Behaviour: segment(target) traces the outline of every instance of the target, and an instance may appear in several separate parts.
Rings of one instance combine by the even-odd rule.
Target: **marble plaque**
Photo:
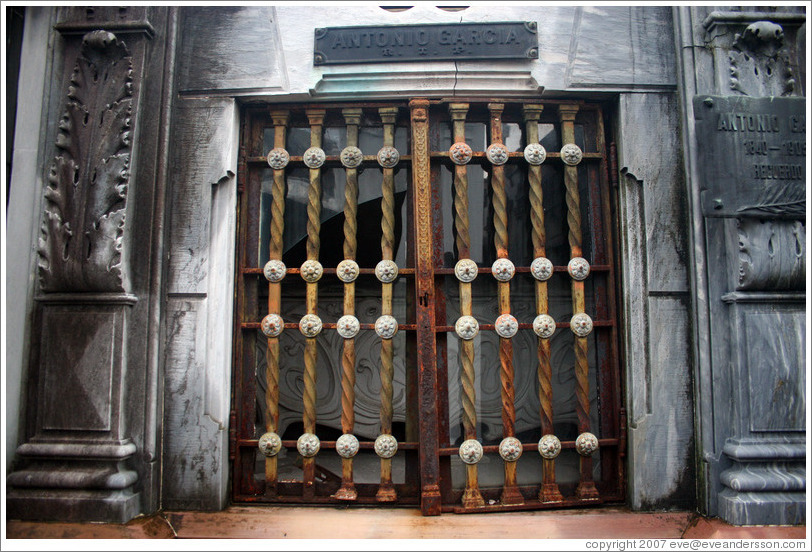
[[[536,21],[522,22],[503,22],[405,25],[335,27],[315,29],[314,65],[353,63],[390,62],[489,59],[538,59],[538,42]]]
[[[806,143],[805,132],[805,99],[800,97],[750,97],[697,95],[693,101],[702,192],[702,208],[704,216],[727,217],[750,216],[800,218],[805,216]]]

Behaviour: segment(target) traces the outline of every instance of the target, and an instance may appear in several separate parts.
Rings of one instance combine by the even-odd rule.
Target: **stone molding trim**
[[[435,70],[428,70],[424,67],[416,67],[361,71],[351,66],[346,68],[338,67],[323,70],[321,78],[309,92],[315,97],[337,99],[356,99],[362,97],[373,97],[377,95],[400,94],[404,96],[413,96],[455,93],[475,94],[485,92],[491,95],[503,97],[524,97],[528,95],[539,95],[544,91],[529,70],[515,70],[493,66],[489,71],[468,67],[458,67],[452,62],[437,62]]]
[[[72,35],[83,34],[95,29],[102,29],[114,33],[118,36],[125,34],[145,36],[150,39],[154,38],[156,34],[155,28],[149,20],[147,6],[97,6],[75,6],[63,8],[59,22],[53,27],[63,35]]]
[[[42,289],[47,292],[71,291],[92,292],[129,291],[129,278],[124,239],[126,206],[132,148],[133,86],[133,60],[125,44],[112,33],[96,29],[84,35],[80,52],[70,79],[67,95],[68,103],[59,125],[60,130],[56,140],[57,154],[51,167],[45,194],[46,203],[39,248],[38,270]]]
[[[723,486],[719,499],[720,512],[723,516],[736,519],[737,523],[749,525],[759,524],[782,525],[804,519],[806,483],[805,457],[806,445],[801,442],[741,442],[729,439],[722,450],[732,463],[731,467],[721,472],[720,479]]]

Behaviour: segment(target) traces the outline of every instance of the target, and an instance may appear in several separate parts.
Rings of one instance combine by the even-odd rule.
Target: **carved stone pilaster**
[[[48,109],[52,119],[58,121],[51,160],[43,167],[46,177],[37,264],[38,287],[32,320],[29,381],[24,443],[17,448],[13,471],[8,477],[7,514],[10,519],[125,522],[141,513],[150,513],[158,509],[160,462],[157,382],[158,368],[157,340],[160,304],[152,299],[152,290],[161,288],[161,270],[153,270],[161,260],[162,227],[166,158],[161,129],[168,126],[168,112],[161,107],[171,96],[171,71],[166,77],[166,48],[173,30],[168,8],[99,6],[58,8],[53,66],[63,72],[52,77],[64,86]]]
[[[124,238],[132,143],[133,89],[132,58],[125,44],[112,33],[102,30],[94,30],[84,35],[80,53],[73,70],[67,94],[67,106],[60,122],[56,145],[58,152],[51,167],[45,194],[46,205],[39,247],[39,274],[43,292],[116,292],[129,290],[129,272]]]
[[[683,106],[683,146],[692,225],[693,266],[692,291],[694,340],[695,344],[696,435],[700,464],[699,509],[704,515],[719,516],[731,524],[792,524],[805,522],[805,329],[804,307],[806,182],[805,105],[805,9],[798,6],[757,6],[713,8],[695,6],[675,9]]]

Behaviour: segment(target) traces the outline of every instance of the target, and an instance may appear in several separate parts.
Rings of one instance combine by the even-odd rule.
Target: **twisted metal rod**
[[[277,432],[279,417],[279,337],[267,337],[265,380],[267,385],[265,397],[266,409],[266,432]],[[285,204],[285,170],[274,169],[273,174],[269,251],[270,259],[281,260],[283,251],[284,218]],[[274,129],[274,148],[285,148],[286,134],[289,113],[286,109],[271,112]],[[278,461],[276,455],[265,459],[266,492],[275,494],[278,476]],[[279,314],[281,310],[281,283],[269,281],[268,312]]]
[[[358,199],[358,170],[354,168],[346,168],[346,178],[344,212],[344,259],[355,259],[357,247],[357,221]],[[348,108],[342,110],[346,125],[347,146],[358,147],[358,131],[362,110],[358,108]]]
[[[303,425],[305,433],[316,433],[316,423],[317,379],[316,375],[317,359],[317,345],[315,336],[305,340],[304,357]],[[308,191],[307,222],[307,260],[318,260],[320,246],[321,172],[319,168],[310,170],[310,183]],[[311,147],[322,147],[322,128],[325,109],[308,109],[306,112],[311,129]],[[303,496],[310,499],[315,493],[315,458],[303,458]],[[318,283],[308,283],[306,294],[306,313],[317,314]]]
[[[550,340],[537,337],[537,354],[538,364],[537,369],[540,423],[542,435],[554,434],[553,417],[551,349]],[[543,204],[542,169],[541,165],[528,165],[528,172],[531,227],[531,235],[534,257],[546,257],[546,234]],[[563,498],[556,482],[554,460],[542,459],[542,482],[539,492],[539,500],[546,503],[553,502],[561,502]],[[540,104],[525,104],[523,108],[523,115],[526,127],[526,144],[539,143],[538,123],[544,106]],[[535,281],[536,315],[549,314],[547,281]]]
[[[350,433],[354,430],[355,376],[355,339],[344,339],[342,357],[342,428],[344,433]],[[346,170],[345,202],[344,211],[344,259],[355,259],[357,247],[357,224],[358,192],[357,169],[350,168]],[[358,108],[347,108],[342,110],[346,125],[347,146],[357,147],[358,141],[358,131],[362,110]],[[344,315],[355,315],[354,282],[344,283]]]
[[[382,434],[392,434],[393,404],[394,354],[393,339],[381,339],[381,365],[380,369],[381,385],[380,396],[381,400],[380,417]],[[381,249],[383,260],[394,260],[395,209],[394,194],[394,168],[383,168],[382,190]],[[381,481],[376,497],[378,501],[387,502],[394,501],[397,497],[391,477],[392,459],[381,458]],[[384,127],[383,147],[394,147],[394,127],[398,111],[398,107],[387,107],[378,109]],[[382,315],[392,315],[392,303],[393,283],[382,283]]]
[[[500,337],[499,350],[503,437],[515,437],[515,401],[513,351],[512,339]],[[493,219],[495,232],[494,241],[497,257],[508,258],[508,229],[507,198],[503,165],[493,165],[491,171],[491,183],[493,202]],[[524,500],[517,486],[517,462],[504,462],[505,477],[501,498],[501,504],[522,504]],[[488,103],[488,108],[490,115],[490,144],[503,144],[502,123],[503,103]],[[510,283],[500,281],[497,285],[500,314],[510,314]]]
[[[355,365],[356,358],[355,338],[343,339],[341,363],[342,369],[341,398],[342,412],[341,416],[342,432],[350,435],[354,430],[355,384],[356,380]],[[356,256],[357,244],[358,170],[354,168],[347,168],[345,172],[346,178],[344,212],[344,258],[354,260]],[[333,496],[341,500],[356,500],[357,494],[353,479],[353,458],[342,458],[342,485]],[[362,113],[361,108],[346,108],[341,111],[346,123],[347,146],[358,147],[358,129]],[[355,282],[344,283],[344,315],[355,315]]]
[[[589,392],[587,347],[587,337],[576,337],[574,348],[575,355],[576,403],[576,412],[580,433],[589,431]],[[582,256],[582,243],[580,201],[578,186],[578,174],[577,167],[568,165],[565,168],[565,177],[567,216],[571,257]],[[581,499],[597,499],[599,496],[592,477],[592,458],[582,456],[580,460],[580,480],[576,490],[576,496]],[[575,143],[574,122],[578,109],[578,105],[559,105],[559,113],[561,124],[562,144]],[[585,304],[584,291],[584,282],[572,280],[572,294],[573,314],[583,313]]]
[[[462,399],[462,420],[465,439],[477,439],[476,425],[477,421],[474,358],[474,341],[460,339],[460,351]],[[454,208],[455,242],[459,259],[470,258],[469,211],[467,169],[465,165],[454,165]],[[478,469],[476,464],[469,464],[466,468],[466,485],[462,499],[463,506],[467,508],[483,506],[484,502],[478,487]],[[457,103],[448,105],[453,125],[453,143],[465,142],[465,121],[469,107],[468,103]],[[471,282],[459,282],[460,314],[472,316]]]

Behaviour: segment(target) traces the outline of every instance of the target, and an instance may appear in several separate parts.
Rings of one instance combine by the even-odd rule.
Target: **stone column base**
[[[6,497],[7,519],[31,521],[38,520],[58,520],[68,522],[93,521],[124,524],[140,514],[140,493],[134,493],[129,490],[91,490],[69,489],[24,489],[16,488],[9,490]]]
[[[734,525],[797,525],[805,523],[805,443],[759,443],[730,441],[725,445],[724,452],[733,462],[733,466],[721,473],[720,479],[724,487],[719,495],[718,512],[721,518]]]
[[[801,492],[789,493],[767,492],[749,492],[739,493],[729,489],[724,489],[719,495],[719,516],[726,521],[734,525],[800,525],[805,524],[805,493]]]
[[[17,450],[23,465],[8,476],[6,501],[7,519],[26,520],[52,520],[82,522],[102,522],[125,523],[140,514],[141,500],[140,493],[134,490],[139,475],[126,467],[127,460],[137,451],[132,443],[83,444],[39,441],[21,445]]]

